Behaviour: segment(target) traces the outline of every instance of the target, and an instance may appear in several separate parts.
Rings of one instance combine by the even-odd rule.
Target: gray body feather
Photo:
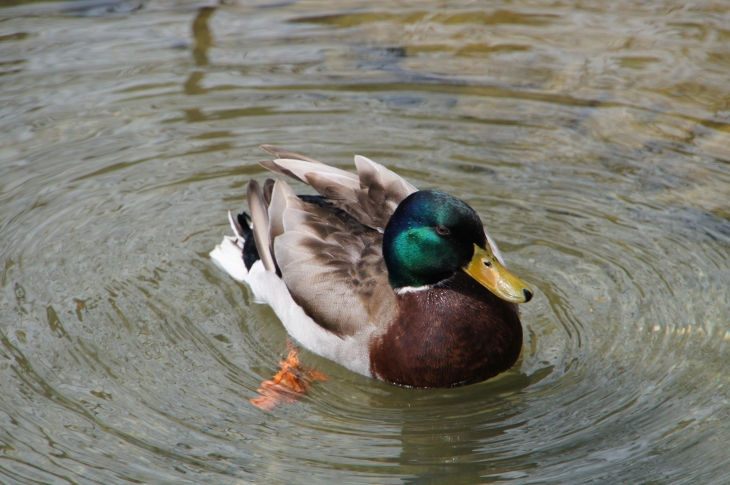
[[[383,332],[394,319],[397,311],[395,292],[390,285],[382,253],[382,232],[398,204],[416,188],[386,168],[363,157],[355,156],[357,175],[282,148],[267,145],[262,147],[278,159],[259,162],[266,168],[310,185],[321,195],[326,197],[327,206],[301,200],[283,180],[267,180],[261,188],[257,182],[251,181],[248,188],[248,201],[256,245],[261,259],[248,272],[235,252],[243,247],[241,231],[232,219],[236,238],[227,237],[211,254],[212,258],[234,277],[249,284],[258,300],[270,304],[293,337],[310,350],[340,363],[361,374],[369,375],[369,346],[372,339]],[[281,278],[274,274],[278,268]]]
[[[332,209],[302,201],[283,180],[276,180],[268,202],[257,186],[249,190],[249,202],[257,245],[260,239],[266,245],[258,249],[266,269],[268,260],[275,262],[294,301],[320,326],[336,335],[353,337],[363,331],[370,332],[391,322],[396,311],[395,294],[390,286],[382,253],[382,231],[399,202],[417,189],[391,171],[363,157],[355,157],[358,175],[353,174],[310,158],[274,146],[265,146],[267,152],[288,158],[259,162],[266,168],[309,184],[332,205]],[[255,210],[268,204],[267,211]]]

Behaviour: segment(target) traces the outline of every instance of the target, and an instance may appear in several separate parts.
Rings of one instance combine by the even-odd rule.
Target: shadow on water
[[[438,484],[446,482],[459,484],[486,483],[499,480],[500,476],[513,474],[516,466],[522,469],[531,467],[528,456],[512,457],[504,445],[510,431],[519,430],[525,423],[521,417],[525,409],[525,389],[549,374],[549,369],[532,376],[512,372],[494,381],[451,391],[411,391],[415,395],[408,396],[409,406],[402,409],[402,450],[399,461],[403,472],[413,474],[403,483],[424,484]]]

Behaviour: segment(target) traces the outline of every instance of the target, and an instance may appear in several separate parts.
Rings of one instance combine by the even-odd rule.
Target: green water
[[[382,484],[724,484],[730,481],[730,376],[730,7],[722,2],[293,2],[158,2],[109,5],[5,2],[0,21],[0,484],[123,484],[359,483]],[[419,188],[437,188],[463,198],[479,212],[511,268],[537,292],[533,301],[521,307],[526,337],[521,358],[513,370],[489,382],[451,390],[410,390],[370,380],[304,351],[302,361],[329,375],[298,402],[267,413],[249,404],[262,380],[271,378],[286,350],[286,333],[274,314],[213,264],[207,254],[229,230],[225,211],[243,209],[248,178],[264,177],[258,145],[271,142],[353,170],[352,155],[362,154],[398,172]]]

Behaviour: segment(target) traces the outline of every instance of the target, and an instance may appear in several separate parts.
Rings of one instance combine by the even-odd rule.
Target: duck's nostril
[[[526,289],[524,289],[522,290],[524,297],[525,295],[525,302],[529,302],[532,298],[533,297],[533,293],[530,291]]]

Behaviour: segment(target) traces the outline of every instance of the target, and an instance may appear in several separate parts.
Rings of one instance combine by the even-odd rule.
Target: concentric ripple
[[[154,484],[326,483],[725,484],[730,478],[728,374],[730,335],[730,134],[727,103],[729,11],[707,1],[683,9],[628,3],[574,7],[517,3],[443,4],[351,4],[238,2],[215,8],[162,1],[127,9],[128,3],[1,9],[0,40],[0,447],[0,483]],[[516,367],[489,382],[455,389],[413,390],[366,379],[303,350],[301,360],[328,376],[299,401],[265,412],[248,402],[286,354],[288,337],[273,312],[212,264],[207,254],[228,230],[226,211],[244,208],[247,180],[263,176],[261,143],[275,143],[351,169],[355,152],[385,164],[422,189],[438,188],[463,198],[476,209],[513,270],[536,290],[535,299],[521,307],[526,341]]]

